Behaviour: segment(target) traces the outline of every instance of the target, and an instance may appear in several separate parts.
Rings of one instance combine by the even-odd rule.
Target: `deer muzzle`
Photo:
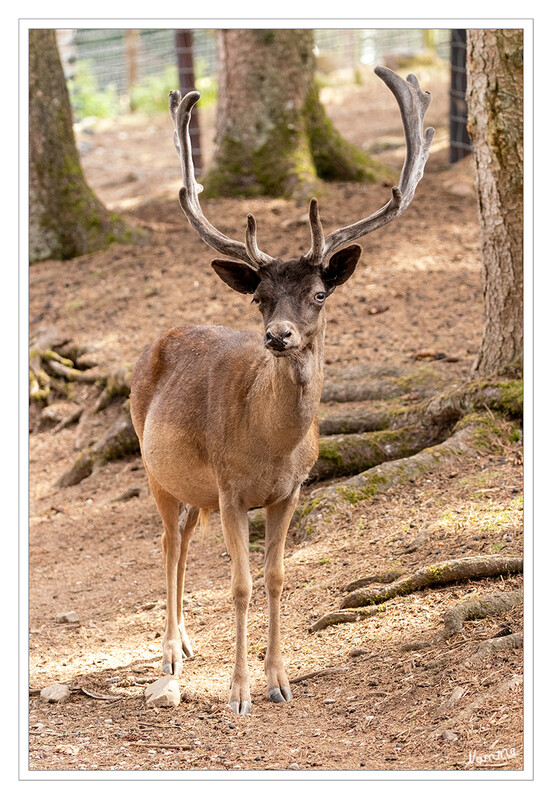
[[[266,328],[264,341],[265,347],[275,353],[284,353],[298,347],[300,343],[300,336],[295,326],[291,322],[283,321],[282,322],[272,323]]]

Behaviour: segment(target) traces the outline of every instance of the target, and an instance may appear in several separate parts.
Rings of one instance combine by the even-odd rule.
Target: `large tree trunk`
[[[473,372],[480,376],[503,372],[514,365],[521,366],[523,353],[523,31],[514,29],[486,30],[468,30],[467,44],[469,131],[473,142],[482,240],[482,268],[484,299],[484,325],[482,345]]]
[[[129,235],[121,218],[109,212],[95,196],[84,179],[73,135],[71,107],[56,42],[54,30],[32,29],[29,33],[29,151],[29,254],[31,262],[50,258],[67,259],[104,247],[115,240]]]
[[[219,63],[219,90],[215,155],[210,170],[202,181],[209,195],[279,195],[303,198],[319,188],[318,177],[327,180],[348,180],[377,179],[388,172],[361,151],[349,144],[337,133],[324,113],[314,81],[313,30],[239,30],[219,30],[218,41]]]

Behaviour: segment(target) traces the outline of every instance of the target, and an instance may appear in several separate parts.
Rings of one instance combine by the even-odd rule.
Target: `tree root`
[[[319,439],[319,457],[310,474],[310,479],[320,480],[356,474],[384,462],[410,456],[440,441],[447,434],[440,428],[441,435],[436,439],[434,429],[409,426],[396,430],[388,430],[323,438]]]
[[[380,409],[363,409],[350,413],[327,414],[320,419],[319,427],[321,436],[370,432],[389,429],[394,430],[410,426],[434,429],[433,436],[436,440],[441,432],[467,414],[487,409],[503,413],[512,418],[523,418],[523,386],[521,380],[488,380],[474,381],[458,388],[445,391],[430,398],[405,407],[392,407]]]
[[[289,680],[290,684],[295,684],[312,679],[323,677],[339,673],[343,673],[348,671],[348,667],[329,667],[299,675]]]
[[[330,380],[325,382],[321,398],[321,403],[334,402],[339,403],[369,401],[397,398],[407,393],[396,380],[368,379],[343,383],[337,383]]]
[[[384,580],[388,575],[395,576],[393,571],[360,580],[347,586],[346,590],[361,583],[362,587],[354,588],[342,601],[340,610],[332,610],[314,622],[308,629],[312,632],[340,623],[357,621],[387,609],[387,605],[381,604],[397,596],[404,596],[424,588],[443,585],[461,580],[470,580],[522,572],[524,563],[521,558],[497,556],[474,556],[433,564],[419,569],[411,575],[399,577],[386,585]],[[482,618],[488,615],[502,613],[522,601],[523,591],[497,593],[477,600],[473,599],[457,605],[446,612],[444,617],[445,631],[437,636],[436,642],[462,630],[462,621],[472,618]],[[376,580],[381,584],[371,588],[363,587],[368,583]],[[409,648],[418,648],[419,643],[425,646],[425,642],[410,642]]]
[[[74,361],[62,354],[63,348],[67,346],[67,340],[57,335],[54,339],[62,341],[57,350],[52,349],[51,338],[43,337],[33,343],[29,356],[29,395],[31,401],[48,404],[52,401],[54,392],[64,396],[69,394],[68,383],[77,382],[92,384],[96,383],[100,385],[107,382],[107,376],[95,366],[89,368],[85,358],[83,363]],[[72,347],[76,354],[74,358],[78,358],[79,348]],[[57,331],[51,331],[46,335],[53,336]]]
[[[391,583],[397,580],[403,575],[404,570],[400,569],[392,568],[384,572],[358,579],[347,585],[343,590],[351,592],[370,584],[374,583],[385,584]]]
[[[321,515],[332,511],[335,506],[343,502],[353,504],[369,499],[392,486],[407,483],[428,472],[450,467],[456,458],[478,448],[491,446],[495,432],[491,423],[488,417],[468,417],[459,422],[452,436],[442,443],[421,451],[412,456],[381,464],[358,474],[338,484],[316,489],[311,492],[308,500],[298,512],[296,518],[300,520],[294,536],[298,542],[303,540],[313,531],[315,519]]]
[[[131,366],[125,364],[114,372],[106,377],[105,386],[95,403],[92,409],[91,413],[97,413],[104,409],[116,399],[120,397],[128,398],[130,395]]]
[[[71,468],[63,474],[56,484],[61,487],[76,485],[92,474],[95,468],[108,462],[132,454],[139,452],[139,441],[133,425],[128,408],[128,402],[123,407],[123,411],[101,439],[81,452]]]
[[[509,635],[492,638],[481,643],[478,647],[475,653],[468,657],[466,663],[473,664],[479,663],[486,659],[489,655],[499,651],[521,648],[523,647],[523,632],[517,632]]]
[[[336,374],[328,376],[325,381],[321,399],[322,403],[333,402],[337,403],[382,400],[386,400],[414,394],[418,397],[427,397],[442,389],[446,383],[444,377],[436,369],[426,366],[419,367],[414,371],[407,374],[402,374],[396,369],[383,371],[370,368],[356,367],[342,369]]]
[[[515,674],[503,681],[493,688],[480,695],[455,716],[446,720],[441,722],[437,728],[430,733],[434,736],[440,735],[445,728],[450,729],[453,727],[457,728],[465,722],[469,720],[471,716],[490,700],[509,691],[521,691],[523,684],[523,676]],[[443,714],[447,713],[446,707]]]
[[[443,618],[444,624],[444,638],[463,631],[463,622],[470,619],[483,618],[490,615],[496,615],[505,612],[523,601],[523,591],[519,590],[494,593],[480,598],[475,597],[458,604],[446,611]]]
[[[353,608],[377,604],[398,596],[403,596],[424,588],[443,585],[461,580],[469,580],[520,572],[524,569],[522,558],[495,556],[474,556],[455,560],[445,561],[421,568],[409,576],[402,577],[386,586],[370,588],[361,588],[348,594],[342,602],[341,608]]]
[[[343,623],[355,622],[361,619],[373,616],[386,611],[387,605],[378,605],[377,607],[361,608],[354,611],[346,610],[337,610],[331,611],[314,622],[309,628],[309,632],[315,632],[323,629],[327,627]]]

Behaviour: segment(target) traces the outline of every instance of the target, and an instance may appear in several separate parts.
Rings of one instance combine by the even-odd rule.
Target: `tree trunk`
[[[504,372],[513,366],[521,367],[523,352],[523,31],[514,29],[486,30],[468,30],[467,43],[469,130],[473,142],[482,240],[482,269],[484,300],[484,327],[481,348],[474,367],[474,374],[481,376]]]
[[[212,165],[203,182],[209,195],[280,195],[302,199],[319,189],[318,178],[347,180],[378,179],[383,175],[388,177],[388,170],[374,162],[365,154],[342,139],[325,115],[314,81],[313,30],[219,30],[218,44],[219,60],[219,89],[216,146]]]
[[[73,135],[71,107],[56,42],[54,30],[32,29],[29,34],[29,255],[31,262],[50,258],[67,259],[104,247],[115,240],[128,237],[129,233],[121,219],[108,211],[96,197],[85,181]]]

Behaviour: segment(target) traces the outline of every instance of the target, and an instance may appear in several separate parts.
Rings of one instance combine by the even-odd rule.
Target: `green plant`
[[[68,79],[67,84],[74,116],[77,121],[90,116],[105,118],[114,116],[121,111],[120,100],[115,86],[111,83],[104,89],[99,88],[89,62],[85,61],[79,61],[73,78]]]
[[[168,105],[168,93],[178,87],[178,75],[176,66],[171,66],[166,68],[161,75],[154,75],[146,77],[143,81],[132,86],[129,93],[131,109],[141,112],[148,114],[163,111],[167,111]]]

